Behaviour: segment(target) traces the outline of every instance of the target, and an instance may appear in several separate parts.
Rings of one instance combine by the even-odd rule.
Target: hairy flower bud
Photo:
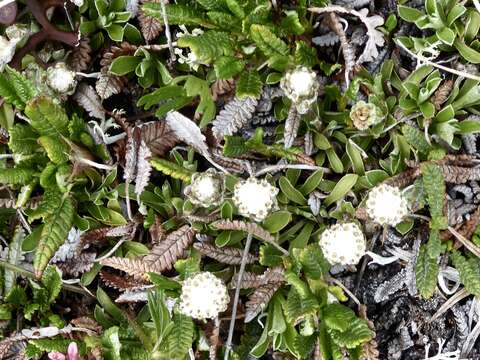
[[[77,82],[75,78],[75,72],[67,68],[66,64],[61,62],[54,66],[47,69],[47,85],[55,91],[61,94],[66,95],[71,95],[75,90]]]
[[[359,130],[365,130],[381,121],[383,117],[380,110],[377,106],[372,103],[367,103],[364,101],[358,101],[351,109],[350,113],[350,117],[353,122],[354,126]]]
[[[209,169],[203,173],[196,173],[192,176],[192,180],[190,185],[186,187],[184,192],[188,199],[195,205],[206,207],[219,205],[223,201],[224,183],[225,181],[223,175],[217,172],[213,169]]]
[[[287,71],[281,81],[280,86],[285,93],[285,94],[292,102],[296,108],[298,113],[305,114],[310,108],[315,101],[318,95],[319,84],[316,77],[316,73],[305,67],[297,67],[297,68]]]
[[[229,297],[227,289],[223,282],[218,278],[209,272],[201,272],[187,279],[183,283],[180,298],[180,303],[179,308],[182,313],[198,320],[211,319],[217,317],[219,313],[226,310],[229,302]]]
[[[326,259],[332,264],[351,265],[355,265],[365,253],[366,249],[366,242],[362,231],[356,223],[350,223],[336,224],[325,230],[320,237],[320,245]]]

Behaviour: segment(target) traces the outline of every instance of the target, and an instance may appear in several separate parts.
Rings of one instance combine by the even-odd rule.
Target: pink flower
[[[78,348],[76,343],[75,342],[71,342],[68,347],[67,354],[67,356],[61,353],[57,352],[50,352],[47,357],[51,360],[82,360],[79,354]]]

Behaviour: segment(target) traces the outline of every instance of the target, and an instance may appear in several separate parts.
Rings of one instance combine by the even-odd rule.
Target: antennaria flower
[[[239,181],[235,186],[234,191],[233,202],[238,209],[241,215],[251,218],[256,221],[263,221],[273,209],[277,207],[276,196],[279,190],[264,179],[260,180],[252,177],[244,181]]]
[[[400,189],[386,184],[380,184],[372,189],[369,193],[366,202],[366,206],[367,214],[376,222],[382,225],[388,225],[395,226],[403,220],[408,213],[408,207],[406,199],[402,195]]]
[[[229,297],[227,289],[223,282],[218,278],[209,272],[201,272],[187,279],[183,283],[180,298],[180,303],[179,307],[181,312],[196,319],[202,320],[215,318],[221,312],[226,311],[229,301]]]
[[[352,223],[336,224],[325,230],[320,237],[320,245],[324,254],[326,259],[332,264],[351,265],[355,265],[365,253],[366,249],[366,244],[363,232],[356,223],[350,222]]]

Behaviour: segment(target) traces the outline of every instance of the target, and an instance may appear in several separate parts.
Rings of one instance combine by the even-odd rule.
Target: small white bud
[[[317,80],[316,73],[305,67],[298,67],[293,70],[287,71],[281,81],[280,86],[285,93],[285,94],[292,102],[299,114],[305,114],[310,108],[315,101],[318,95],[319,84]]]
[[[206,207],[218,205],[223,201],[224,183],[225,181],[223,175],[217,172],[213,169],[209,169],[203,173],[197,173],[192,176],[192,180],[190,185],[186,187],[184,192],[188,199],[195,205]]]
[[[68,69],[65,63],[60,62],[54,66],[47,69],[47,85],[55,91],[61,94],[67,95],[71,95],[75,90],[77,82],[75,78],[76,73],[72,70]]]

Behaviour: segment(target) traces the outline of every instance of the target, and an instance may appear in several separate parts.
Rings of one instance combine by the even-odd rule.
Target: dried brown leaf
[[[117,275],[106,271],[100,271],[100,277],[104,283],[108,286],[122,291],[139,289],[144,287],[148,282],[144,281],[140,278],[136,278],[132,276]]]
[[[450,79],[445,81],[444,81],[435,92],[433,96],[430,99],[434,106],[437,111],[441,110],[443,104],[447,99],[453,89],[454,81]]]
[[[145,15],[144,11],[140,8],[138,16],[138,20],[140,24],[141,31],[146,41],[149,42],[155,39],[162,32],[163,28],[161,21],[156,18],[149,16]],[[155,0],[147,1],[143,0],[141,4],[152,3],[159,3],[161,0]],[[168,1],[165,2],[168,3]]]
[[[246,323],[252,321],[258,314],[264,310],[275,293],[280,287],[282,283],[270,283],[262,287],[256,289],[250,296],[246,304],[245,321]]]
[[[27,339],[19,338],[18,333],[4,339],[0,343],[0,360],[26,360],[27,358],[25,354],[25,349],[28,343],[26,340]]]
[[[336,33],[339,38],[344,59],[345,63],[345,75],[347,79],[353,70],[355,66],[355,53],[348,40],[342,25],[339,20],[337,16],[333,11],[327,14],[329,19],[329,24],[332,30]]]
[[[79,317],[72,320],[71,319],[71,324],[77,327],[85,328],[93,331],[99,334],[102,332],[102,326],[97,323],[96,321],[91,318],[84,316],[83,317]]]
[[[63,274],[64,274],[76,277],[85,272],[89,271],[93,267],[96,256],[96,253],[92,252],[84,252],[77,256],[66,260],[67,261],[55,263],[56,266],[59,267]]]
[[[194,244],[194,248],[198,250],[202,255],[207,256],[216,260],[221,263],[233,265],[240,265],[242,261],[242,256],[243,250],[238,248],[230,247],[217,247],[212,244],[204,242],[198,242]],[[252,254],[248,254],[247,257],[246,263],[249,264],[255,263],[258,259],[258,257]]]
[[[141,141],[137,154],[137,165],[135,183],[135,193],[139,196],[142,194],[146,186],[148,185],[152,168],[150,164],[151,152],[147,146],[144,141]]]
[[[102,72],[107,73],[111,64],[116,57],[122,56],[133,55],[138,48],[134,45],[130,44],[127,42],[123,42],[119,45],[113,45],[103,53],[102,60],[101,58],[100,64],[102,67]]]
[[[376,335],[374,335],[373,339],[363,345],[363,353],[360,360],[379,360],[380,358],[377,341],[376,343],[375,339]],[[374,324],[367,316],[367,307],[363,304],[359,306],[359,316],[366,321],[370,329],[375,333],[375,328]]]
[[[220,98],[225,102],[230,101],[234,94],[235,86],[235,80],[233,79],[223,80],[225,79],[217,79],[211,86],[212,98],[216,103]]]
[[[149,229],[149,231],[151,239],[152,244],[155,245],[159,243],[164,239],[166,235],[166,231],[162,224],[162,220],[158,215],[156,216],[155,217],[155,222]]]
[[[105,109],[104,109],[100,99],[93,87],[85,83],[81,83],[78,87],[73,97],[78,104],[87,111],[90,116],[101,120],[105,120]]]
[[[123,271],[128,274],[134,276],[142,278],[146,278],[146,273],[151,272],[150,266],[141,257],[135,258],[110,257],[100,261],[101,265],[112,267],[112,268]]]
[[[81,38],[78,45],[73,49],[69,57],[69,64],[72,69],[78,72],[84,72],[88,69],[91,62],[91,55],[92,51],[89,38]]]
[[[446,165],[440,165],[440,167],[444,176],[445,181],[450,183],[461,184],[465,183],[469,181],[475,181],[480,180],[480,167],[469,168],[469,167],[452,166]]]
[[[104,100],[114,95],[119,94],[123,90],[127,83],[127,78],[123,76],[117,76],[112,74],[106,73],[101,73],[100,77],[96,80],[95,88],[97,93],[102,100]]]
[[[285,123],[284,134],[284,145],[286,149],[290,148],[293,144],[297,135],[300,124],[301,118],[296,109],[295,106],[291,106]]]
[[[281,283],[285,281],[284,276],[284,269],[281,267],[267,269],[263,274],[258,274],[250,272],[245,272],[242,278],[241,287],[243,289],[254,288],[258,288],[266,285],[272,283]],[[230,288],[235,288],[238,278],[238,274],[235,274],[232,278],[230,284]]]
[[[185,251],[193,242],[196,231],[188,225],[185,225],[167,235],[165,239],[157,245],[156,245],[151,249],[150,253],[143,258],[144,266],[152,272],[160,273],[166,270],[170,270],[175,262],[184,256]]]

